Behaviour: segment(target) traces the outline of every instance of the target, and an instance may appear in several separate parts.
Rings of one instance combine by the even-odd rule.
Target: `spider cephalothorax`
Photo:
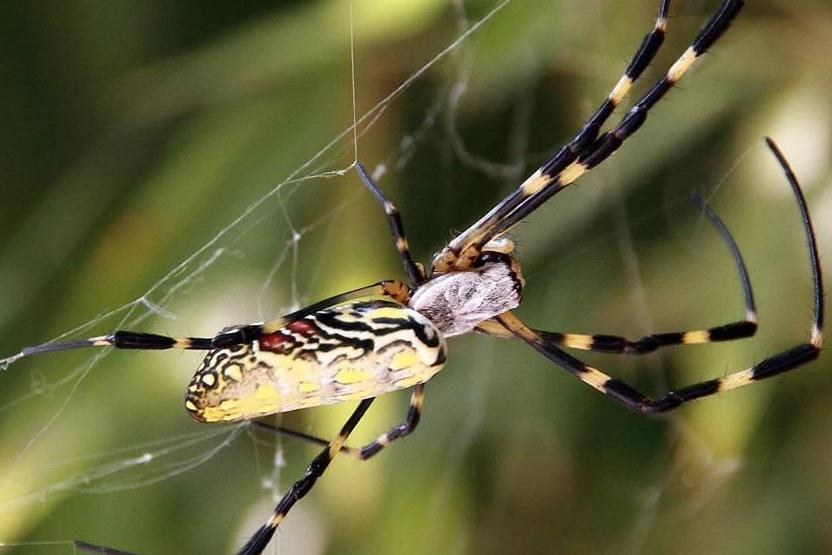
[[[521,302],[524,280],[514,253],[514,244],[509,238],[497,238],[488,243],[471,268],[435,275],[415,290],[410,299],[409,306],[432,321],[446,337],[468,333],[480,323],[516,308]]]

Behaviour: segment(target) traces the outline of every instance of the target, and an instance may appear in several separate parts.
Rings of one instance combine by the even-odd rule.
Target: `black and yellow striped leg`
[[[473,244],[479,248],[492,238],[505,232],[530,214],[559,191],[573,183],[584,174],[608,158],[631,136],[644,124],[650,111],[724,33],[744,5],[743,0],[724,0],[716,12],[702,28],[686,51],[677,59],[664,76],[651,87],[612,130],[604,133],[578,155],[577,159],[562,167],[550,170],[546,164],[521,185],[519,192],[525,199],[522,204],[491,228],[490,232]]]
[[[635,82],[654,59],[664,41],[666,30],[669,10],[670,0],[662,0],[660,4],[654,27],[651,31],[647,33],[624,73],[605,99],[581,130],[568,145],[563,148],[541,168],[542,173],[553,174],[558,173],[577,156],[580,151],[597,139],[602,127],[629,92]]]
[[[650,110],[683,76],[726,30],[743,6],[743,0],[725,0],[711,20],[701,29],[690,46],[677,60],[668,71],[631,109],[616,128],[602,136],[593,148],[581,157],[581,162],[589,169],[597,165],[612,154],[616,149],[644,123]]]
[[[648,335],[633,341],[619,336],[603,335],[587,335],[553,332],[535,331],[545,340],[565,347],[588,350],[616,353],[642,354],[652,352],[661,347],[684,344],[697,344],[721,341],[728,341],[752,336],[756,332],[757,322],[756,309],[748,273],[737,244],[721,220],[700,197],[695,199],[706,216],[718,231],[729,248],[735,261],[743,289],[746,311],[746,320],[719,326],[704,330],[656,334]],[[783,170],[795,195],[803,221],[808,244],[815,287],[815,297],[816,329],[820,330],[823,326],[824,315],[823,294],[815,237],[805,200],[793,172],[775,143],[767,138],[766,142]],[[814,331],[812,342],[816,341]]]
[[[628,93],[635,82],[654,59],[664,41],[666,30],[670,0],[661,0],[654,27],[644,38],[622,76],[586,123],[570,142],[559,149],[528,181],[534,181],[543,176],[553,176],[559,173],[577,158],[582,151],[596,140],[603,126]],[[493,209],[467,230],[454,239],[449,246],[450,250],[458,253],[473,241],[478,241],[486,234],[490,237],[496,236],[488,230],[498,222],[507,216],[528,198],[523,185],[509,195]],[[447,269],[435,268],[439,273]],[[545,198],[553,196],[555,191]]]
[[[542,354],[580,379],[623,405],[640,412],[665,412],[676,408],[686,402],[710,395],[744,386],[789,371],[817,359],[823,342],[824,312],[824,297],[822,276],[814,230],[802,192],[792,170],[777,146],[769,139],[765,139],[783,170],[792,189],[800,212],[808,250],[813,284],[813,323],[808,341],[781,352],[747,369],[671,391],[655,398],[650,398],[625,382],[614,378],[568,354],[524,324],[511,313],[502,314],[496,318],[507,330],[530,345]]]
[[[25,348],[12,358],[17,359],[46,353],[90,347],[104,347],[109,346],[121,349],[140,350],[158,350],[175,349],[210,350],[216,340],[224,345],[242,342],[250,336],[252,340],[259,336],[259,325],[241,327],[229,333],[221,333],[212,338],[199,338],[191,337],[175,338],[156,334],[119,330],[107,335],[77,340],[54,342]]]
[[[413,260],[409,250],[409,246],[401,218],[397,208],[381,191],[371,178],[364,167],[360,162],[355,162],[355,168],[361,180],[381,205],[385,212],[394,239],[395,245],[402,261],[403,266],[412,286],[415,287],[422,284],[426,280],[423,269]]]
[[[231,347],[253,342],[265,334],[272,333],[295,321],[319,310],[355,299],[374,295],[390,297],[404,305],[408,302],[410,290],[405,284],[397,280],[387,280],[325,299],[302,309],[269,322],[245,325],[233,327],[219,333],[213,337],[186,337],[178,338],[148,333],[119,330],[107,335],[77,340],[52,342],[24,348],[18,353],[0,362],[6,366],[22,358],[47,353],[93,347],[109,347],[132,350],[164,350],[169,349],[208,350]]]
[[[546,341],[568,348],[618,354],[647,354],[667,346],[701,344],[735,340],[753,336],[758,328],[756,321],[744,320],[701,330],[652,334],[633,340],[621,336],[598,334],[589,335],[569,333],[538,331],[539,335]]]
[[[820,351],[821,335],[813,333],[812,341],[798,345],[771,357],[747,369],[730,374],[722,378],[717,378],[670,391],[654,398],[649,397],[624,381],[611,377],[597,368],[593,367],[566,353],[553,344],[546,341],[508,312],[498,317],[499,321],[516,336],[530,345],[553,362],[567,370],[581,380],[612,399],[637,412],[650,413],[658,413],[670,411],[680,406],[684,403],[710,395],[744,386],[788,371],[813,361],[818,357]]]
[[[424,399],[424,384],[417,384],[411,397],[405,421],[360,449],[349,448],[346,444],[347,438],[363,416],[374,399],[366,399],[359,404],[334,440],[328,441],[318,437],[260,421],[253,422],[254,425],[272,432],[283,434],[314,443],[325,447],[307,468],[304,477],[296,482],[281,499],[270,518],[252,537],[239,553],[243,555],[252,555],[261,553],[269,543],[276,529],[294,504],[307,494],[324,472],[334,457],[339,453],[352,455],[361,460],[368,460],[394,441],[407,436],[416,428],[420,420]],[[132,555],[132,553],[81,541],[74,541],[75,547],[79,550],[87,553],[121,555]]]
[[[374,456],[394,441],[405,437],[412,433],[419,423],[424,402],[424,384],[419,384],[415,387],[411,397],[409,406],[404,422],[394,427],[386,433],[381,435],[374,441],[362,447],[358,452],[359,459],[366,460]]]
[[[753,336],[758,328],[756,320],[747,319],[703,330],[650,334],[634,340],[622,336],[601,334],[583,334],[548,331],[533,329],[532,331],[547,342],[565,348],[617,354],[647,354],[667,346],[701,344],[735,340]],[[514,337],[514,335],[495,320],[490,320],[477,326],[477,330],[488,335],[503,337]]]
[[[320,446],[325,446],[329,445],[330,441],[314,435],[309,434],[288,428],[281,425],[277,425],[260,420],[250,422],[253,426],[262,429],[272,434],[276,434],[283,435],[298,439]],[[341,452],[345,454],[357,455],[358,451],[346,445],[341,447]]]
[[[381,435],[374,441],[360,448],[355,448],[345,445],[341,447],[341,453],[353,456],[360,460],[366,460],[372,457],[395,440],[403,438],[413,432],[420,420],[424,402],[424,384],[419,384],[414,388],[404,422],[392,428],[386,433]],[[319,445],[329,445],[328,441],[319,437],[257,420],[253,425],[271,432],[285,435]]]
[[[580,155],[597,140],[602,127],[627,95],[634,84],[655,57],[664,41],[670,4],[669,0],[663,0],[660,5],[654,28],[645,37],[624,73],[607,97],[572,141],[563,147],[518,189],[521,196],[521,202],[524,206],[528,201],[530,210],[534,210],[561,189],[556,187],[548,194],[532,201],[527,200],[525,196],[529,187],[526,183],[558,175],[577,159]]]
[[[324,473],[335,456],[339,454],[347,439],[374,400],[374,398],[362,400],[350,416],[336,437],[313,460],[307,468],[303,477],[292,485],[287,493],[281,498],[267,522],[260,527],[240,551],[238,555],[256,555],[261,553],[269,543],[279,525],[294,505],[310,491],[317,481]]]
[[[700,330],[652,334],[633,340],[617,335],[581,334],[533,330],[546,341],[567,348],[613,353],[642,354],[653,352],[660,348],[675,345],[685,345],[734,340],[753,336],[758,328],[756,308],[748,271],[738,246],[722,220],[699,195],[694,195],[692,199],[716,230],[730,251],[735,264],[742,288],[746,315],[744,320]],[[479,325],[477,330],[492,335],[506,337],[512,337],[511,333],[498,323],[492,320]]]

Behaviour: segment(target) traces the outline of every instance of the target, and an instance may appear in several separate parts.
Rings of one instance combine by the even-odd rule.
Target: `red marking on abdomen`
[[[291,334],[295,334],[306,337],[315,335],[318,331],[314,323],[307,320],[302,319],[291,323],[276,332],[262,336],[258,341],[261,349],[274,352],[281,352],[290,344],[294,344],[295,342]]]
[[[266,351],[279,352],[283,350],[285,344],[291,342],[292,338],[280,331],[274,333],[262,336],[258,341],[261,349]]]
[[[317,327],[309,320],[302,319],[291,323],[287,325],[285,329],[287,329],[291,332],[306,336],[315,335],[318,331]]]

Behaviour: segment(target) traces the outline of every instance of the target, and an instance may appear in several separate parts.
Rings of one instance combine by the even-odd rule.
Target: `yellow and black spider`
[[[657,53],[664,39],[670,0],[661,1],[655,26],[646,36],[620,80],[578,134],[505,199],[435,255],[428,270],[412,260],[400,214],[371,179],[360,163],[355,164],[360,179],[384,208],[408,281],[388,280],[329,298],[270,322],[230,327],[209,338],[177,338],[119,330],[107,336],[28,347],[12,358],[92,346],[109,346],[126,349],[188,349],[208,351],[186,392],[186,408],[195,419],[208,423],[246,420],[297,409],[355,400],[359,404],[333,440],[327,441],[282,429],[277,430],[326,445],[304,474],[281,499],[265,524],[256,531],[241,553],[261,553],[292,506],[310,490],[337,453],[348,453],[364,461],[392,442],[411,433],[419,422],[424,396],[424,383],[443,367],[447,353],[446,338],[475,331],[499,337],[517,337],[584,382],[627,407],[640,412],[666,412],[694,399],[743,386],[790,370],[817,358],[822,343],[823,303],[821,273],[813,229],[797,180],[777,147],[769,139],[768,144],[786,174],[800,210],[808,246],[814,289],[814,321],[810,339],[744,370],[651,397],[564,352],[560,347],[633,354],[650,352],[664,346],[732,340],[754,335],[758,325],[750,283],[738,247],[724,225],[703,201],[700,206],[732,252],[744,291],[746,314],[743,320],[705,330],[654,334],[634,340],[616,336],[547,332],[530,329],[511,312],[520,305],[525,282],[508,231],[542,204],[609,157],[644,123],[651,108],[670,90],[727,29],[744,4],[741,0],[724,0],[687,49],[669,69],[627,113],[615,127],[603,132],[604,125]],[[405,421],[358,450],[345,446],[348,437],[378,395],[412,387],[413,391]],[[97,548],[78,542],[84,550]]]

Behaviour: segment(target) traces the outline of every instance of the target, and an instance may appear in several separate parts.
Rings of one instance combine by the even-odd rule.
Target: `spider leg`
[[[371,458],[392,442],[407,436],[414,431],[420,421],[424,400],[424,383],[416,385],[412,394],[404,422],[395,426],[375,440],[360,448],[355,448],[345,445],[341,447],[341,453],[353,456],[362,461]],[[329,445],[328,441],[319,437],[280,426],[273,425],[265,422],[255,421],[253,425],[271,432],[286,435],[322,446]]]
[[[618,354],[647,354],[667,346],[701,344],[736,340],[753,336],[757,329],[757,322],[744,320],[702,330],[696,330],[650,334],[634,340],[622,336],[599,334],[586,335],[582,334],[551,332],[537,332],[545,340],[568,348]]]
[[[644,354],[653,352],[660,348],[675,345],[685,345],[734,340],[753,336],[758,328],[756,308],[748,272],[739,248],[730,232],[719,217],[700,195],[693,195],[692,199],[716,230],[730,251],[736,267],[743,291],[746,315],[744,320],[729,323],[703,330],[698,330],[652,334],[633,340],[618,335],[581,334],[533,330],[545,341],[569,348],[611,353]],[[511,333],[498,322],[491,320],[478,325],[478,330],[487,334],[511,338]]]
[[[255,420],[252,425],[274,432],[284,434],[326,447],[309,465],[303,478],[295,483],[279,502],[270,518],[254,535],[240,552],[241,555],[258,554],[264,550],[280,523],[294,504],[308,492],[323,473],[333,458],[339,453],[352,455],[361,460],[366,460],[372,457],[393,441],[407,436],[415,429],[419,422],[424,400],[424,384],[418,384],[414,389],[404,422],[392,428],[372,442],[359,449],[351,448],[345,445],[347,438],[358,423],[374,399],[367,399],[360,403],[334,440],[329,441],[301,432]],[[77,549],[86,553],[115,555],[133,555],[132,553],[77,540],[73,543]]]
[[[272,333],[313,312],[357,298],[377,295],[390,297],[405,305],[409,297],[409,288],[398,280],[387,280],[331,297],[310,305],[292,313],[266,323],[243,325],[220,333],[211,338],[199,337],[183,337],[179,338],[147,333],[119,330],[107,335],[83,339],[48,343],[27,347],[16,354],[0,361],[1,365],[6,366],[22,358],[45,353],[92,347],[113,347],[121,349],[142,350],[186,349],[191,350],[208,350],[227,347],[249,343],[256,340],[264,334]]]
[[[403,266],[412,286],[421,285],[425,280],[424,271],[413,260],[409,250],[409,246],[400,215],[396,207],[381,191],[371,178],[364,167],[360,162],[355,162],[355,168],[361,180],[381,205],[385,212],[397,250],[401,259]]]
[[[317,312],[326,308],[364,297],[375,296],[382,296],[391,298],[401,304],[406,305],[409,300],[410,290],[408,286],[399,280],[386,280],[327,298],[302,308],[292,313],[266,323],[262,324],[262,332],[266,334],[275,332],[292,322],[300,319],[312,313]]]
[[[360,460],[367,460],[375,455],[394,441],[408,436],[417,426],[420,420],[424,401],[424,382],[416,385],[412,394],[404,422],[392,428],[387,432],[381,435],[375,440],[362,447],[358,452],[358,456]]]
[[[587,384],[616,401],[637,412],[657,413],[670,411],[689,401],[743,386],[786,372],[815,360],[820,352],[820,335],[813,336],[813,341],[801,344],[766,359],[759,363],[744,370],[732,373],[722,378],[717,378],[697,383],[667,392],[655,398],[649,397],[624,381],[611,377],[597,368],[590,366],[565,352],[535,333],[510,313],[497,317],[513,334],[523,340],[549,359],[565,369]]]
[[[654,28],[646,34],[641,44],[633,56],[624,73],[595,112],[570,142],[559,149],[538,171],[547,174],[555,175],[576,159],[581,150],[596,140],[601,128],[628,93],[635,82],[652,61],[663,43],[666,31],[670,0],[661,0]],[[448,247],[453,251],[458,252],[472,241],[479,239],[478,230],[485,231],[507,216],[528,198],[519,187],[466,231],[454,239]],[[443,272],[448,268],[433,266],[436,271]]]
[[[649,397],[625,382],[614,378],[568,354],[524,324],[511,313],[505,313],[495,318],[510,332],[530,345],[546,357],[596,389],[620,403],[638,412],[665,412],[676,408],[686,402],[717,393],[741,387],[786,372],[815,360],[819,355],[823,340],[824,313],[823,308],[824,297],[822,279],[815,235],[803,195],[796,178],[784,157],[773,141],[767,138],[767,143],[781,166],[794,193],[801,215],[810,261],[814,292],[814,311],[812,328],[809,340],[774,355],[746,369],[729,374],[725,377],[708,380],[670,391],[654,398]]]
[[[303,478],[295,482],[277,504],[271,516],[254,534],[240,551],[238,555],[254,555],[262,553],[270,541],[279,525],[296,502],[305,496],[323,474],[335,456],[339,454],[348,437],[357,425],[375,398],[370,398],[361,401],[341,429],[339,433],[313,460],[307,468]]]
[[[816,237],[805,199],[797,178],[793,170],[778,146],[769,136],[764,139],[768,147],[774,155],[784,174],[795,196],[800,212],[811,262],[810,266],[813,280],[814,321],[811,342],[819,347],[822,343],[822,332],[824,325],[824,294],[822,273],[819,258]]]
[[[684,75],[727,29],[744,5],[743,0],[725,0],[714,15],[699,32],[689,47],[672,65],[665,76],[656,82],[629,111],[616,127],[599,138],[594,146],[579,157],[579,164],[585,166],[587,170],[593,168],[607,158],[645,122],[649,112]]]
[[[576,160],[554,173],[545,165],[523,183],[519,189],[527,199],[507,217],[497,223],[488,235],[474,244],[479,249],[492,237],[505,232],[530,214],[555,194],[573,183],[584,174],[608,158],[631,136],[644,124],[650,111],[724,33],[744,5],[743,0],[725,0],[707,23],[701,29],[691,44],[673,64],[664,76],[647,91],[612,130],[604,133],[578,155]]]
[[[616,354],[647,354],[667,346],[701,344],[736,340],[753,336],[757,329],[757,322],[744,320],[702,330],[649,334],[637,339],[629,339],[623,336],[603,334],[582,334],[552,331],[532,330],[545,341],[566,348]],[[512,333],[495,320],[490,320],[478,326],[477,330],[492,336],[505,337],[515,337]]]
[[[453,268],[468,267],[478,255],[484,245],[494,238],[507,231],[557,193],[573,183],[586,172],[606,159],[629,137],[637,131],[644,122],[650,109],[677,83],[690,68],[722,35],[743,6],[743,0],[724,0],[720,7],[698,33],[691,45],[660,80],[635,104],[613,130],[604,133],[587,145],[582,145],[580,150],[561,149],[553,158],[545,163],[495,208],[457,237],[435,258],[432,264],[434,271],[441,273]],[[657,23],[661,22],[661,10]]]
[[[277,425],[258,420],[251,421],[252,426],[262,429],[273,434],[284,435],[298,439],[320,446],[328,446],[330,441],[314,435],[309,434],[288,428],[281,425]],[[345,445],[340,448],[342,453],[350,455],[357,456],[357,450]]]
[[[662,0],[653,29],[647,33],[624,73],[605,99],[578,134],[551,159],[543,167],[544,173],[558,173],[585,147],[593,142],[597,138],[601,128],[628,93],[635,82],[654,59],[664,41],[669,10],[670,0]]]

